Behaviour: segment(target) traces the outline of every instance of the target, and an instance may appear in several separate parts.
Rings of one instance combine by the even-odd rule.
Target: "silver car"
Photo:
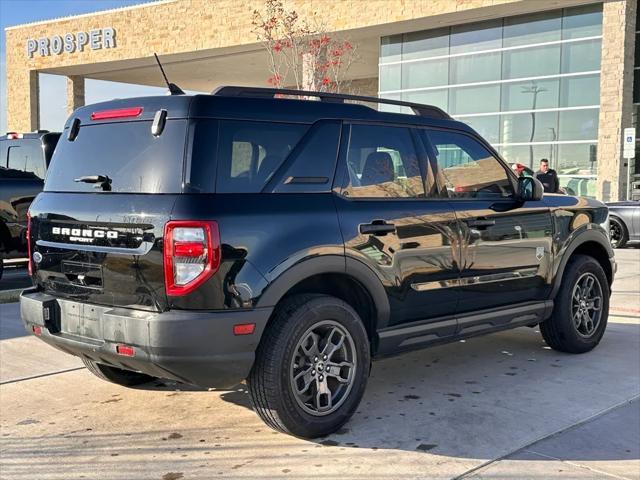
[[[611,243],[614,248],[622,248],[629,243],[640,242],[640,201],[625,201],[608,203],[610,218],[610,237]]]

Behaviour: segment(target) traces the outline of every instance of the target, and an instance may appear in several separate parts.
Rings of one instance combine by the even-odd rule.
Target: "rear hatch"
[[[35,281],[45,292],[61,297],[96,304],[159,311],[168,308],[164,282],[162,240],[164,227],[169,219],[177,196],[182,190],[189,96],[130,99],[92,105],[78,110],[68,121],[54,153],[45,183],[44,190],[31,205],[31,246]]]

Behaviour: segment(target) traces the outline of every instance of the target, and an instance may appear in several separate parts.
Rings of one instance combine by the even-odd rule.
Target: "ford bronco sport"
[[[34,287],[21,295],[21,314],[27,329],[51,345],[82,359],[90,372],[116,384],[134,386],[159,377],[211,388],[228,388],[246,379],[255,412],[271,427],[303,438],[333,433],[351,417],[363,395],[372,359],[514,327],[539,325],[545,341],[556,350],[574,353],[590,352],[601,340],[607,323],[610,289],[616,268],[608,236],[608,208],[598,201],[561,195],[543,195],[541,184],[532,178],[516,178],[508,164],[474,130],[435,107],[366,97],[256,88],[222,87],[211,95],[153,97],[118,100],[79,108],[67,121],[42,192],[31,205],[29,232]],[[360,100],[409,109],[413,114],[385,112],[344,100]]]

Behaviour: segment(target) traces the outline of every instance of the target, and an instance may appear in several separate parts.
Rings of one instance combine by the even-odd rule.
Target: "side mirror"
[[[523,202],[528,201],[533,201],[542,200],[544,192],[544,188],[541,182],[534,178],[530,177],[518,177],[518,189],[517,196],[519,200]]]

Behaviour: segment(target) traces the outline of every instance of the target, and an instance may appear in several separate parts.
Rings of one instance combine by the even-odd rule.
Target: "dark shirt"
[[[546,172],[539,171],[535,173],[535,178],[539,180],[542,184],[544,188],[544,193],[557,193],[559,190],[559,182],[556,171],[552,169],[550,169]]]

